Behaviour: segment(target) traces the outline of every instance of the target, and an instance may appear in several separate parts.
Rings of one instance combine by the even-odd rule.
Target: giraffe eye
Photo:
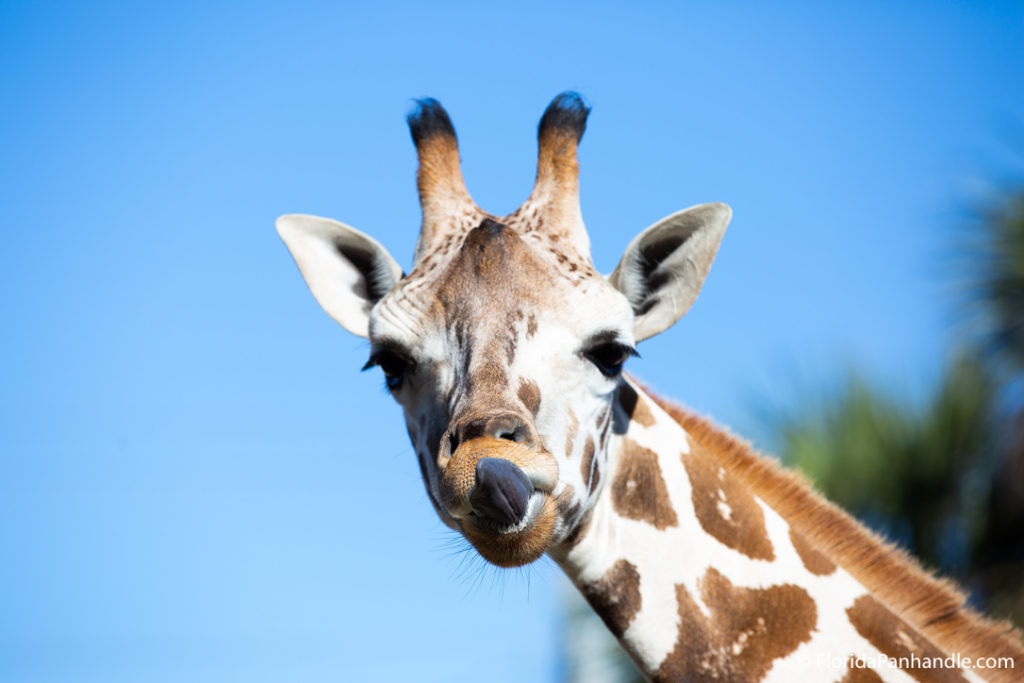
[[[598,344],[584,352],[584,356],[596,366],[601,373],[608,377],[614,377],[620,374],[624,364],[629,357],[638,355],[634,349],[624,344],[616,342]]]
[[[414,366],[411,362],[391,349],[380,349],[373,352],[369,360],[363,368],[365,370],[378,365],[385,375],[385,382],[389,390],[394,391],[400,387],[405,377]]]

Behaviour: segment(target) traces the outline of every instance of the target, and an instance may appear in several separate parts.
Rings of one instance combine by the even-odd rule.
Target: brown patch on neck
[[[620,559],[601,579],[591,584],[582,585],[581,592],[591,606],[602,619],[612,633],[620,638],[641,608],[640,577],[636,567],[625,559]]]
[[[980,657],[1007,657],[1014,662],[1013,668],[985,670],[991,680],[1009,683],[1019,679],[1019,671],[1024,670],[1024,641],[1012,624],[985,619],[966,606],[966,599],[952,583],[931,577],[906,553],[876,536],[846,513],[817,494],[798,473],[784,470],[776,461],[759,455],[746,443],[708,421],[666,400],[647,392],[688,434],[746,487],[780,514],[796,532],[870,591],[877,600],[894,610],[942,649],[976,659]]]
[[[763,511],[755,499],[736,478],[731,475],[712,457],[695,445],[691,452],[681,457],[691,484],[691,496],[695,514],[702,528],[721,543],[754,559],[774,560],[774,551],[766,529]]]
[[[871,595],[864,595],[856,600],[846,613],[859,634],[888,657],[896,659],[903,671],[922,683],[966,683],[966,679],[958,668],[925,668],[921,666],[922,660],[927,659],[933,662],[939,659],[945,659],[946,655],[903,620],[896,616]]]
[[[517,396],[534,418],[538,414],[541,401],[541,396],[539,388],[536,383],[531,380],[521,379]]]
[[[678,524],[676,513],[672,507],[657,456],[654,452],[641,446],[628,438],[624,438],[617,468],[612,485],[612,501],[616,512],[623,517],[645,522],[661,530]]]
[[[753,681],[761,679],[771,667],[773,661],[791,653],[802,643],[809,641],[817,620],[817,611],[814,601],[803,588],[788,584],[755,589],[734,586],[714,568],[709,568],[700,583],[701,596],[710,613],[710,618],[705,616],[683,584],[677,584],[676,592],[681,623],[675,647],[653,675],[655,681],[723,680],[728,681]]]
[[[816,575],[823,576],[831,574],[837,569],[836,564],[829,559],[810,545],[803,535],[795,531],[791,528],[789,534],[791,542],[793,546],[807,570]]]
[[[625,414],[631,421],[636,423],[643,427],[649,427],[654,425],[656,421],[654,416],[646,404],[632,387],[623,380],[618,387],[618,401]]]

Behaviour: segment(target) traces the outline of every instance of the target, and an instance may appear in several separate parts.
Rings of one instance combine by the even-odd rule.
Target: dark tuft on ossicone
[[[538,129],[538,136],[543,137],[547,132],[562,131],[571,133],[578,143],[582,137],[586,127],[586,123],[590,108],[586,106],[578,92],[566,91],[556,96],[548,106],[540,121]]]
[[[415,106],[408,116],[407,120],[414,143],[418,146],[422,141],[438,135],[446,135],[455,138],[456,134],[448,114],[440,103],[434,97],[415,100]]]

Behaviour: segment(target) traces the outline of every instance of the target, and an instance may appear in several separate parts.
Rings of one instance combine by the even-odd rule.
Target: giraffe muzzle
[[[440,492],[442,505],[459,527],[463,534],[488,561],[503,567],[518,566],[535,560],[545,551],[553,535],[556,509],[551,494],[558,480],[558,465],[550,454],[517,442],[485,436],[462,442],[442,469]]]

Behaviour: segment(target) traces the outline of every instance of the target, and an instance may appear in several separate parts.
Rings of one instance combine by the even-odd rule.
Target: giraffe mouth
[[[543,511],[544,501],[548,496],[542,492],[534,491],[527,501],[525,513],[519,522],[506,524],[488,516],[480,515],[471,510],[467,515],[467,519],[481,530],[499,535],[517,534],[526,530],[534,523]]]
[[[520,566],[533,562],[546,552],[553,538],[556,518],[556,507],[550,495],[536,490],[528,501],[526,515],[516,524],[503,524],[492,519],[471,512],[459,522],[463,534],[485,559],[495,565],[506,568]]]

